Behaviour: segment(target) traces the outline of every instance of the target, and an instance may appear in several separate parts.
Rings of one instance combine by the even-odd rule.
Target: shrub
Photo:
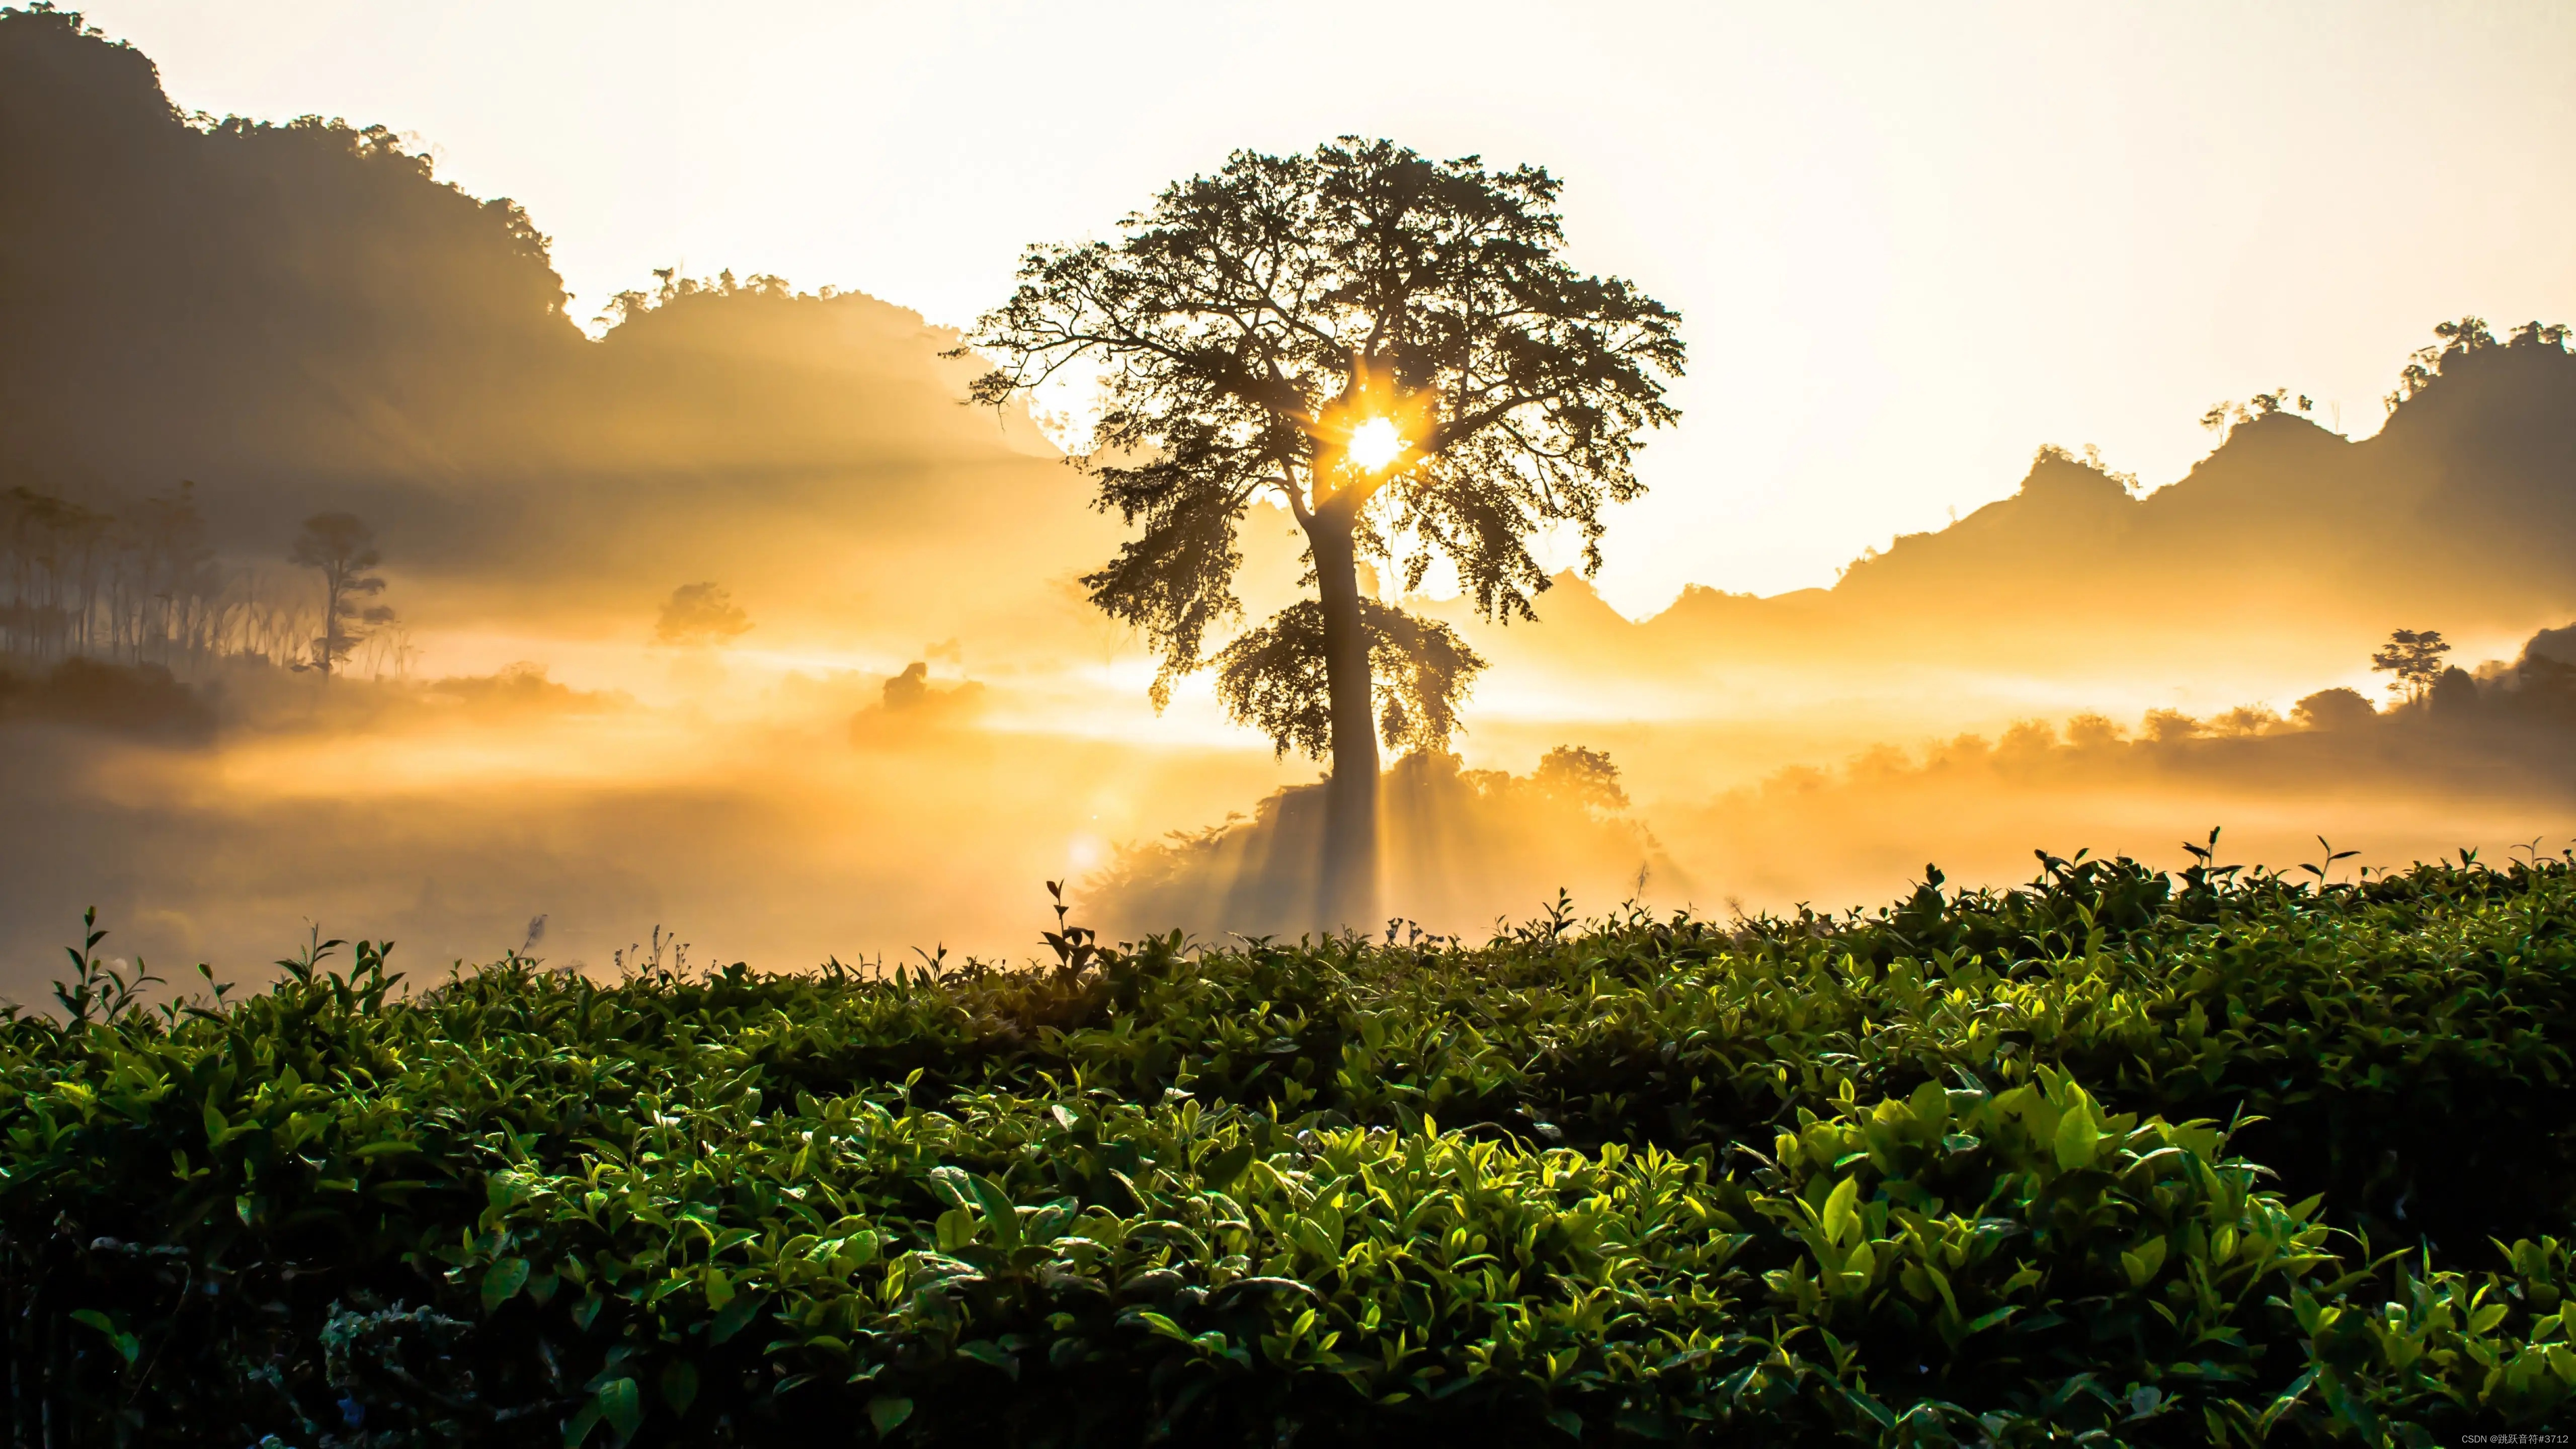
[[[262,993],[153,1007],[81,949],[54,1015],[0,1020],[0,1213],[15,1432],[32,1442],[293,1444],[1118,1443],[1650,1442],[2401,1442],[2564,1420],[2576,1368],[2561,1316],[2576,1160],[2567,1087],[2576,888],[2566,861],[2446,864],[2335,886],[2214,867],[2186,872],[2051,856],[2028,889],[1944,894],[1939,874],[1889,910],[1729,923],[1630,914],[1578,925],[1565,907],[1490,942],[1342,939],[1192,951],[1176,936],[1103,951],[1068,933],[1055,969],[655,973],[609,986],[510,959],[412,995],[371,943],[338,972],[320,942]]]

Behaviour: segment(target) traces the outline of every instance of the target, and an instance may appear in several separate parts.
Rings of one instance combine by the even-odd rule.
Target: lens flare
[[[1367,420],[1353,429],[1346,450],[1348,458],[1356,467],[1373,472],[1395,462],[1411,445],[1391,420],[1382,417]]]

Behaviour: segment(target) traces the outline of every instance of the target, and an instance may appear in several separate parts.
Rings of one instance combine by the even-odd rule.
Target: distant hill
[[[1910,536],[1850,569],[1836,591],[1859,603],[1918,599],[1928,593],[2036,603],[2070,586],[2186,580],[2244,604],[2322,600],[2493,613],[2563,612],[2576,603],[2576,363],[2556,329],[2528,326],[2501,343],[2472,321],[2419,364],[2424,374],[2374,437],[2353,443],[2285,410],[2245,420],[2186,478],[2139,498],[2096,467],[2062,452],[2042,453],[2016,496],[1980,510],[1940,533]]]
[[[1028,420],[958,406],[970,365],[939,357],[956,339],[907,311],[856,293],[798,293],[777,278],[664,279],[614,306],[616,324],[595,342],[576,325],[542,233],[515,202],[466,196],[387,130],[307,117],[281,126],[178,114],[147,57],[56,12],[0,12],[0,486],[132,497],[194,478],[220,548],[246,558],[273,556],[304,513],[351,508],[375,524],[398,573],[438,581],[449,598],[500,590],[516,601],[593,601],[605,586],[630,610],[688,577],[757,578],[778,596],[904,583],[914,601],[995,596],[1111,545]]]
[[[2311,641],[2375,640],[2396,626],[2517,634],[2576,615],[2576,364],[2563,329],[2530,324],[2501,339],[2468,318],[2415,358],[2382,431],[2356,443],[2283,409],[2247,415],[2186,478],[2144,494],[2091,459],[2044,447],[2016,492],[1935,532],[1907,535],[1850,565],[1835,586],[1757,598],[1693,585],[1662,613],[1633,624],[1608,609],[1581,579],[1565,574],[1540,602],[1542,629],[1474,628],[1476,643],[1501,660],[1593,670],[1612,660],[1686,672],[1831,648],[1838,659],[1943,660],[1962,667],[2033,668],[2122,652],[2157,661],[2304,652]]]

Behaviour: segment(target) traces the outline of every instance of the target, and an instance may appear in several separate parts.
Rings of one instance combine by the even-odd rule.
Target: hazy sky
[[[2287,384],[2367,434],[2406,354],[2444,316],[2575,321],[2576,7],[2564,4],[1674,5],[867,4],[463,3],[397,6],[292,0],[100,0],[89,19],[152,54],[181,107],[278,119],[314,112],[416,133],[463,188],[522,200],[549,236],[582,318],[657,266],[779,272],[802,286],[854,286],[956,325],[1004,295],[1021,245],[1100,232],[1167,180],[1216,166],[1229,148],[1296,149],[1341,132],[1390,136],[1427,152],[1542,163],[1561,176],[1577,263],[1627,275],[1684,312],[1695,366],[1678,395],[1686,420],[1646,455],[1653,497],[1613,523],[1606,592],[1631,613],[1657,607],[1686,581],[1764,592],[1828,582],[1854,552],[2008,493],[2038,443],[2099,444],[2111,466],[2169,483],[2208,448],[2196,419],[2212,401]]]

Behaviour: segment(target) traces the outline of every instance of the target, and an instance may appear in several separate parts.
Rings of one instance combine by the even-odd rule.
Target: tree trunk
[[[325,568],[325,605],[322,636],[318,642],[320,672],[326,685],[334,673],[340,598],[340,578],[337,570]]]
[[[1332,768],[1327,786],[1324,835],[1319,874],[1319,922],[1327,931],[1350,927],[1373,931],[1377,924],[1379,763],[1368,640],[1361,615],[1352,519],[1329,507],[1315,515],[1307,530],[1317,574],[1322,612],[1331,726]]]

